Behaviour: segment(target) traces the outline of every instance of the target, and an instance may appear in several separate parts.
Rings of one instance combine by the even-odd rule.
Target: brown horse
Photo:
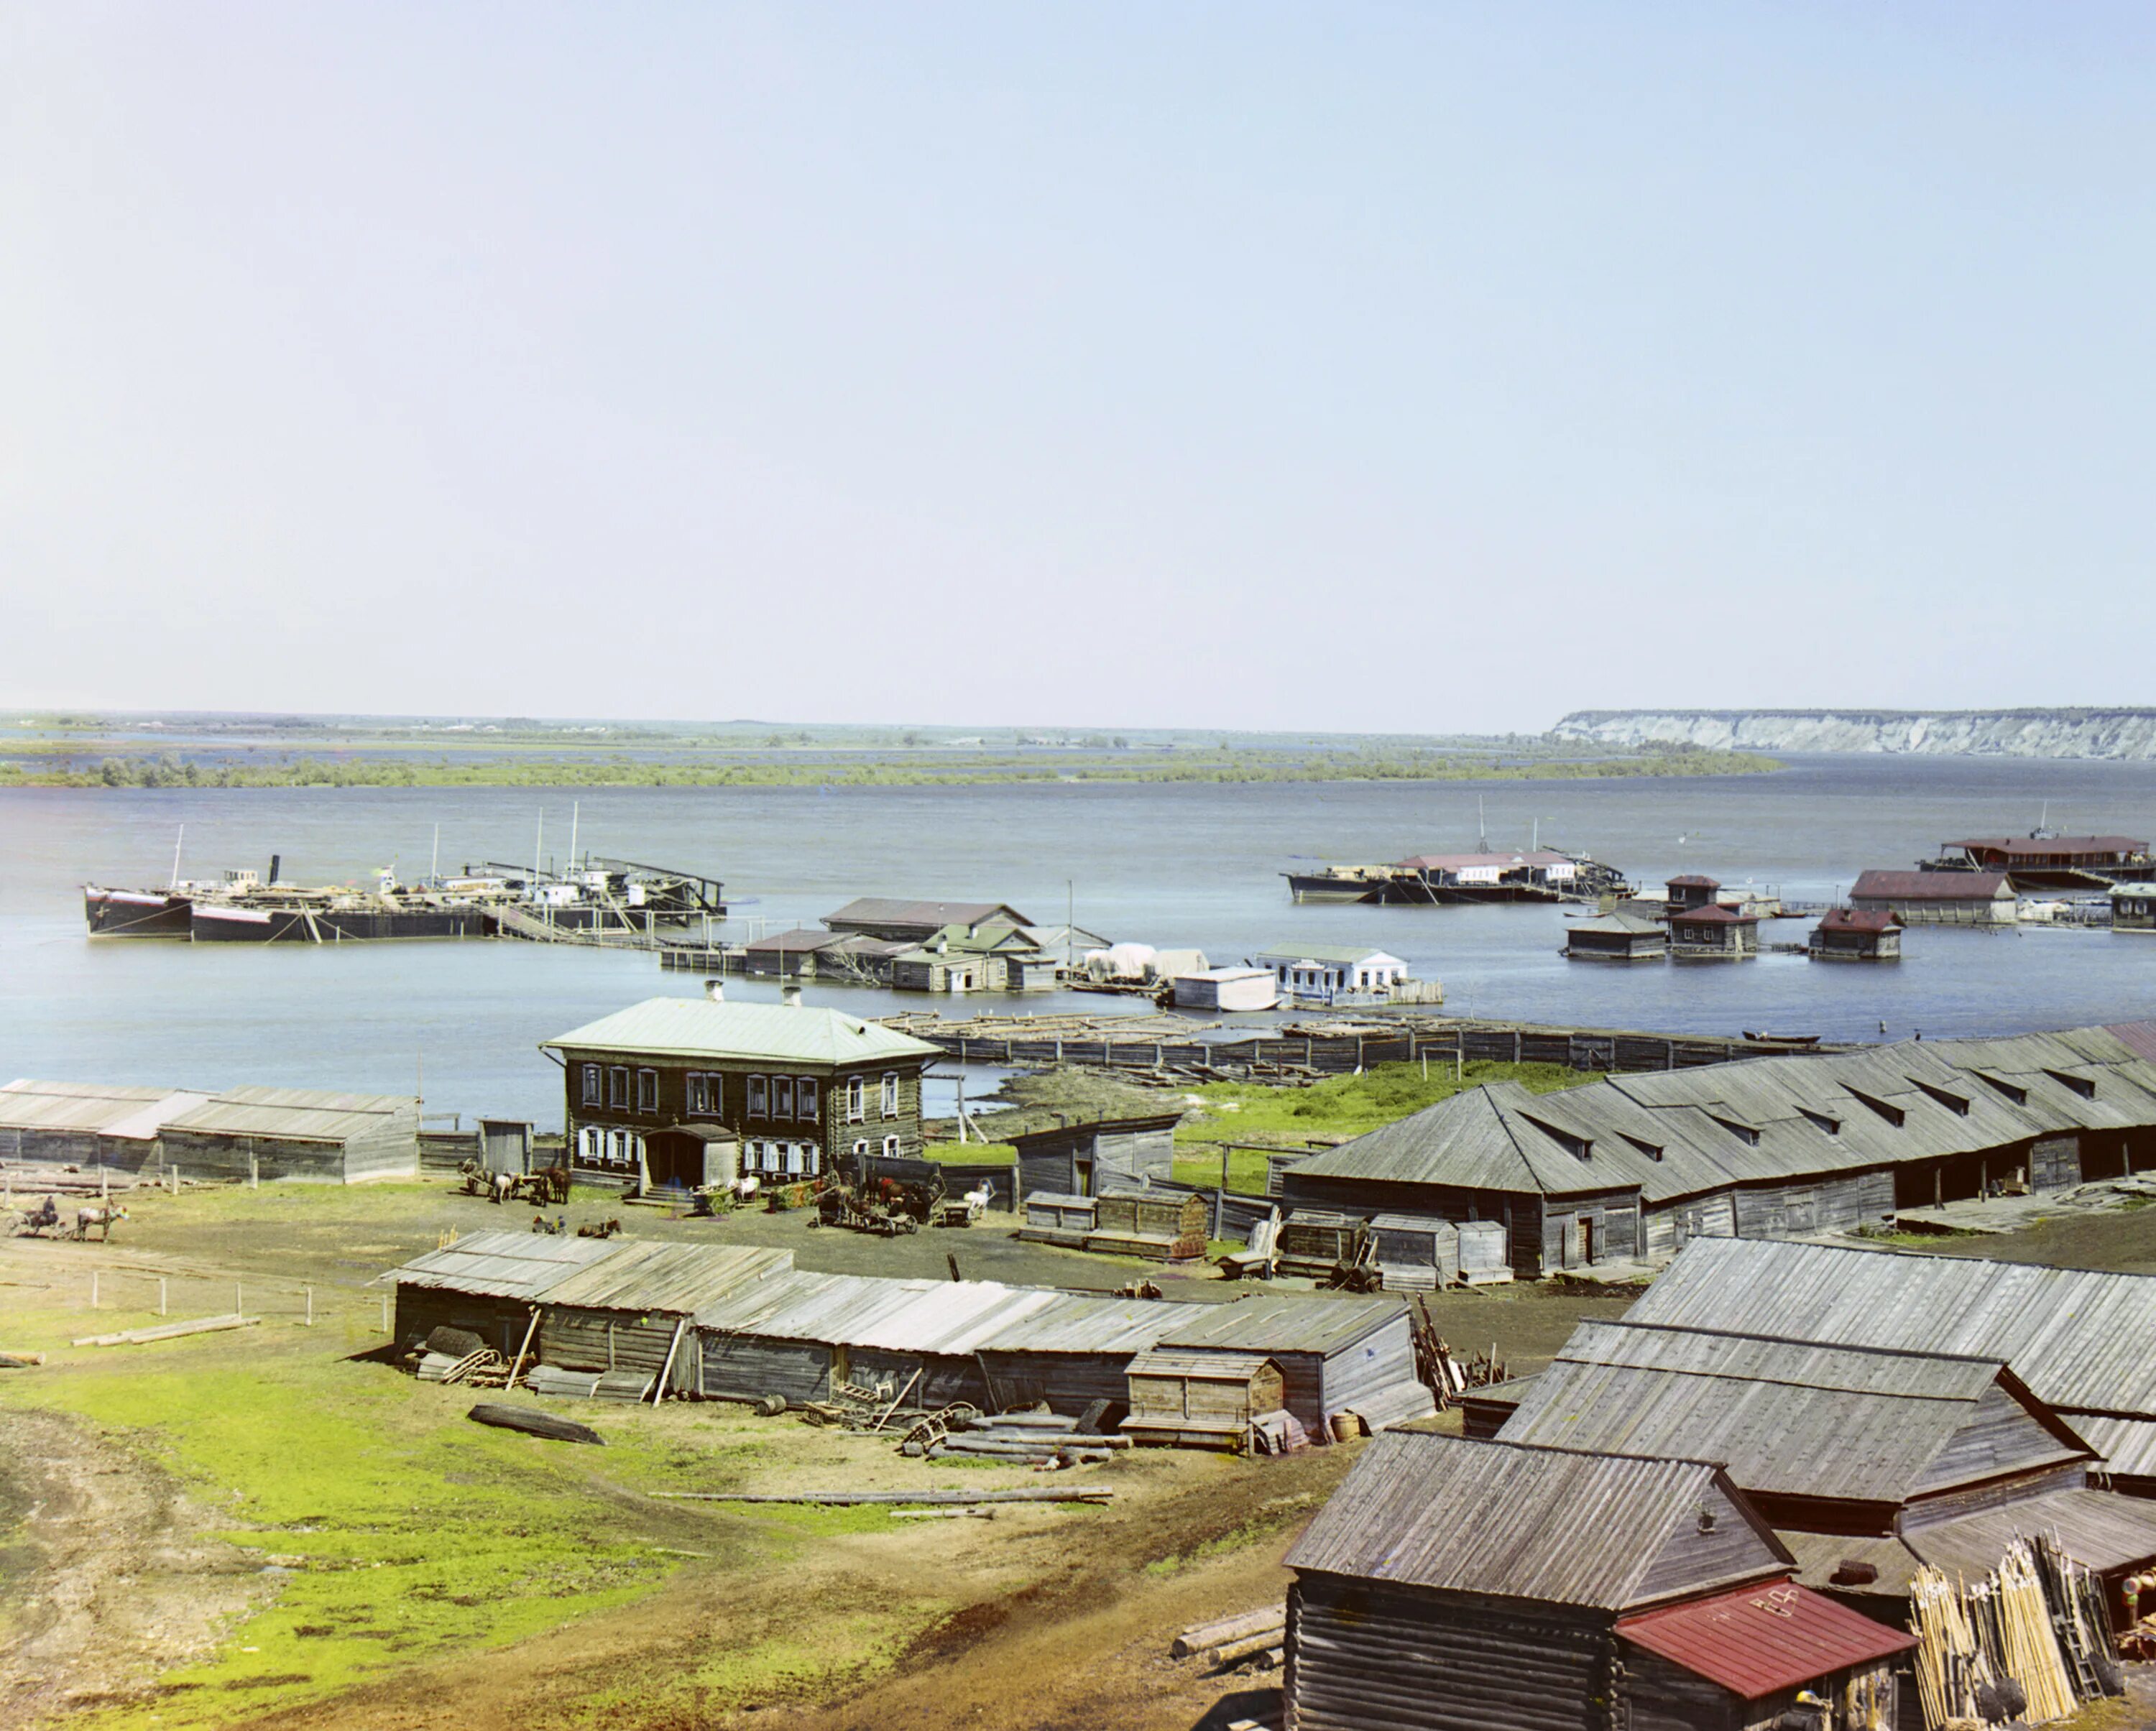
[[[92,1229],[97,1230],[100,1242],[109,1242],[110,1232],[116,1223],[128,1217],[128,1211],[121,1205],[100,1205],[80,1207],[76,1213],[74,1237],[77,1241],[85,1240]]]

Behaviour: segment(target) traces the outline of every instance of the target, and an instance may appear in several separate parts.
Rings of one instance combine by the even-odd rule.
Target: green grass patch
[[[394,1669],[521,1639],[655,1591],[682,1561],[665,1550],[682,1547],[740,1561],[750,1553],[746,1533],[708,1522],[685,1538],[678,1513],[654,1513],[611,1488],[679,1483],[685,1468],[709,1470],[706,1442],[611,1409],[593,1419],[610,1445],[604,1451],[553,1444],[469,1423],[472,1391],[418,1385],[391,1369],[270,1354],[193,1355],[152,1365],[137,1355],[61,1367],[3,1397],[77,1416],[172,1473],[212,1514],[217,1536],[291,1568],[274,1598],[230,1633],[213,1660],[168,1674],[161,1701],[98,1716],[100,1726],[227,1726],[259,1712],[321,1698]],[[824,1523],[757,1523],[756,1548],[787,1547]]]
[[[964,1165],[1009,1165],[1016,1164],[1016,1149],[1010,1144],[959,1143],[954,1141],[928,1144],[923,1149],[924,1157],[932,1161]]]
[[[1329,1078],[1304,1088],[1286,1088],[1258,1083],[1209,1083],[1191,1090],[1203,1104],[1178,1128],[1174,1175],[1182,1181],[1204,1185],[1219,1182],[1221,1143],[1260,1143],[1287,1150],[1300,1148],[1312,1138],[1358,1136],[1434,1105],[1464,1089],[1498,1082],[1515,1082],[1537,1093],[1570,1088],[1601,1079],[1599,1074],[1552,1064],[1480,1062],[1468,1063],[1456,1079],[1450,1065],[1400,1063],[1377,1065],[1359,1074]],[[1229,1151],[1228,1188],[1251,1194],[1264,1194],[1267,1162],[1263,1152],[1240,1147]]]

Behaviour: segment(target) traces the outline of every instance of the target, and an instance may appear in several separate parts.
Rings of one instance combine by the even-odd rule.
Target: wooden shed
[[[1207,1245],[1208,1210],[1204,1200],[1196,1192],[1163,1190],[1107,1191],[1095,1197],[1096,1228],[1086,1241],[1086,1248],[1100,1253],[1132,1255],[1161,1262],[1202,1261]]]
[[[539,1298],[563,1278],[611,1255],[619,1246],[604,1241],[531,1234],[528,1232],[490,1231],[469,1234],[452,1244],[418,1257],[396,1271],[394,1339],[404,1349],[417,1347],[438,1327],[450,1327],[474,1334],[506,1357],[516,1353],[537,1311]]]
[[[1884,1694],[1888,1728],[1897,1726],[1892,1665],[1915,1645],[1911,1638],[1794,1584],[1793,1557],[1717,1466],[1691,1461],[1603,1455],[1395,1432],[1375,1438],[1290,1551],[1285,1731],[1451,1731],[1471,1725],[1481,1731],[1727,1731],[1774,1724],[1804,1688],[1842,1704],[1851,1685]]]
[[[1664,960],[1669,950],[1668,930],[1662,922],[1620,910],[1597,918],[1577,921],[1568,926],[1565,954],[1568,959],[1620,961]]]
[[[1092,1197],[1050,1191],[1036,1191],[1025,1196],[1024,1225],[1016,1236],[1022,1240],[1081,1249],[1096,1227],[1096,1201]]]
[[[703,1357],[691,1335],[697,1310],[792,1269],[791,1252],[737,1246],[651,1242],[618,1245],[612,1255],[567,1274],[542,1294],[539,1360],[564,1370],[638,1375],[647,1395],[658,1386],[667,1395],[703,1392]]]
[[[1045,1191],[1081,1196],[1170,1179],[1173,1175],[1173,1134],[1180,1113],[1168,1113],[1061,1124],[1010,1137],[1017,1153],[1018,1188],[1021,1196]]]
[[[1493,1220],[1461,1221],[1457,1225],[1460,1280],[1466,1285],[1506,1283],[1515,1278],[1510,1258],[1507,1231],[1503,1222]]]
[[[1138,1442],[1248,1452],[1254,1421],[1284,1409],[1286,1382],[1279,1364],[1260,1354],[1162,1348],[1138,1355],[1128,1365],[1129,1411],[1120,1429]]]
[[[1866,909],[1830,908],[1810,935],[1807,949],[1812,960],[1875,961],[1900,959],[1901,917],[1890,909]]]
[[[18,1079],[0,1087],[0,1158],[21,1162],[137,1171],[162,1164],[160,1133],[164,1124],[207,1103],[211,1095],[159,1088]]]
[[[244,1086],[225,1091],[164,1124],[161,1135],[166,1162],[191,1177],[285,1179],[342,1183],[413,1178],[418,1173],[418,1101],[415,1098]]]
[[[1283,1223],[1278,1242],[1280,1257],[1278,1272],[1293,1277],[1324,1280],[1342,1267],[1352,1265],[1360,1255],[1364,1222],[1358,1216],[1318,1209],[1298,1208],[1289,1214]]]
[[[1212,1352],[1262,1353],[1280,1366],[1285,1380],[1284,1404],[1314,1439],[1331,1437],[1333,1416],[1351,1411],[1363,1416],[1373,1429],[1435,1410],[1434,1401],[1416,1375],[1409,1316],[1403,1301],[1389,1297],[1314,1298],[1287,1295],[1269,1295],[1203,1308],[1158,1343],[1162,1347]]]
[[[1459,1227],[1438,1216],[1404,1213],[1376,1215],[1367,1227],[1373,1248],[1368,1258],[1379,1269],[1382,1288],[1389,1291],[1434,1291],[1458,1281],[1460,1264],[1460,1233]]]

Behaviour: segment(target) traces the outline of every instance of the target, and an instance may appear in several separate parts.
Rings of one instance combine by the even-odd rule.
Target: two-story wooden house
[[[798,986],[778,1005],[725,1001],[720,981],[708,981],[704,998],[654,997],[542,1043],[564,1066],[566,1134],[575,1170],[653,1184],[706,1182],[705,1172],[675,1170],[679,1155],[717,1131],[739,1141],[741,1172],[780,1181],[853,1171],[855,1158],[870,1154],[916,1158],[922,1153],[921,1073],[939,1054],[935,1047],[849,1012],[802,1005]]]

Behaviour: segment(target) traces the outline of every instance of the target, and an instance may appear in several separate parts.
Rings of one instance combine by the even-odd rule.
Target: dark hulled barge
[[[1284,873],[1295,902],[1402,905],[1593,902],[1605,895],[1622,895],[1630,889],[1621,873],[1587,856],[1574,856],[1553,850],[1532,848],[1522,851],[1420,855],[1385,865],[1350,865]]]

